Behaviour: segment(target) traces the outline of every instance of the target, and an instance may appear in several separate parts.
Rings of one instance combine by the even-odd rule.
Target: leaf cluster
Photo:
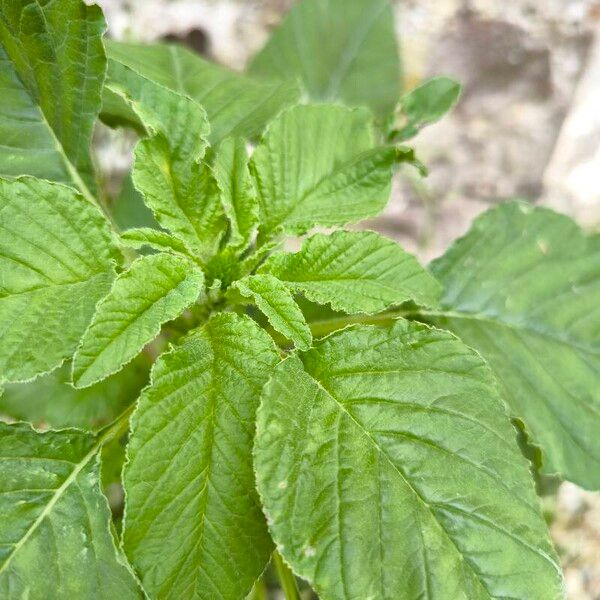
[[[381,213],[388,201],[393,174],[402,163],[424,169],[405,142],[455,104],[459,88],[453,81],[439,77],[400,97],[399,66],[388,1],[300,2],[253,62],[249,76],[230,73],[179,48],[104,42],[101,11],[76,0],[40,3],[0,0],[0,133],[7,142],[0,147],[0,353],[1,413],[33,423],[0,423],[0,596],[4,598],[246,598],[270,561],[306,580],[321,598],[563,598],[562,574],[534,490],[531,465],[521,452],[511,419],[518,420],[521,434],[544,451],[542,469],[594,490],[600,487],[600,346],[600,244],[566,217],[520,202],[502,204],[481,216],[469,232],[427,268],[390,238],[348,226]],[[99,113],[107,124],[132,126],[139,134],[130,178],[156,225],[118,230],[99,195],[89,150],[92,129]],[[117,500],[113,522],[105,494],[123,465],[124,515]],[[336,41],[318,61],[303,63],[331,27]],[[342,8],[346,16],[336,28],[330,21]],[[294,597],[294,579],[288,575],[286,591]],[[310,98],[298,104],[300,87]],[[294,252],[285,245],[302,237]]]

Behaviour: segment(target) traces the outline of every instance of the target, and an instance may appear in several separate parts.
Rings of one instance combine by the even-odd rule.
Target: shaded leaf
[[[444,311],[432,317],[438,324],[453,331],[485,357],[494,371],[501,387],[502,394],[515,416],[522,418],[534,441],[541,446],[544,453],[544,471],[549,474],[557,472],[584,487],[600,489],[600,330],[600,237],[586,238],[576,224],[567,217],[522,203],[507,203],[489,211],[476,220],[470,232],[452,246],[444,256],[432,263],[432,271],[445,287],[441,302]]]
[[[352,106],[369,106],[377,115],[384,116],[391,112],[398,98],[401,87],[401,66],[394,28],[394,16],[388,0],[331,0],[324,2],[317,0],[303,0],[295,5],[268,41],[266,45],[251,62],[250,72],[261,76],[285,79],[298,78],[310,97],[315,100],[340,100]]]
[[[114,264],[121,258],[113,244],[109,225],[98,209],[69,187],[29,177],[25,177],[12,181],[0,179],[0,336],[0,381],[24,381],[55,368],[72,355],[93,314],[97,301],[109,291],[114,274]]]
[[[45,600],[49,598],[123,599],[142,598],[142,593],[115,546],[109,529],[110,515],[107,503],[99,488],[98,437],[75,430],[36,432],[27,424],[8,425],[0,423],[0,469],[3,475],[0,479],[0,596],[8,600],[17,599]]]
[[[129,91],[129,85],[135,85],[132,77],[126,75],[123,66],[128,67],[143,77],[192,98],[205,108],[211,126],[210,140],[213,145],[228,136],[252,137],[259,134],[267,123],[284,108],[296,102],[299,94],[296,82],[271,83],[260,82],[204,60],[188,50],[178,46],[162,44],[147,45],[107,41],[107,51],[109,58],[108,83],[124,85]],[[108,121],[135,124],[139,121],[118,96],[105,87],[102,117]]]
[[[255,458],[257,484],[273,536],[280,551],[298,575],[310,581],[322,598],[442,598],[487,599],[494,598],[563,598],[561,572],[549,538],[525,459],[520,454],[513,430],[488,368],[479,356],[449,333],[401,320],[390,328],[356,327],[328,337],[306,353],[294,355],[282,362],[265,388],[258,413]]]
[[[149,361],[143,354],[124,369],[105,380],[85,389],[77,390],[71,384],[71,365],[67,364],[49,374],[38,378],[31,382],[6,385],[4,396],[0,395],[0,413],[5,414],[16,420],[26,420],[37,426],[57,428],[66,427],[79,427],[89,429],[96,429],[111,422],[130,404],[134,401],[148,380]]]
[[[105,24],[100,7],[87,5],[81,0],[56,0],[52,2],[32,2],[28,0],[0,0],[0,174],[14,176],[27,174],[47,179],[73,184],[89,197],[88,188],[94,191],[96,185],[90,153],[90,145],[94,123],[101,105],[101,93],[106,67],[106,60],[102,40]]]
[[[271,255],[259,269],[259,273],[270,273],[283,282],[292,291],[302,293],[309,300],[323,304],[329,303],[334,310],[350,313],[376,313],[409,300],[429,306],[435,305],[440,292],[440,286],[412,255],[404,251],[397,243],[374,232],[337,231],[330,235],[316,234],[305,240],[301,250],[295,254],[281,252]]]
[[[182,344],[160,358],[153,369],[152,384],[142,395],[132,419],[132,430],[124,476],[126,495],[126,512],[123,547],[142,579],[145,588],[152,597],[213,599],[218,598],[244,599],[268,562],[272,546],[254,488],[251,454],[255,415],[261,389],[279,356],[269,336],[247,317],[222,313],[188,336]]]
[[[188,259],[164,253],[138,258],[128,269],[117,277],[108,295],[100,301],[91,323],[84,335],[73,359],[73,381],[76,387],[86,387],[114,373],[136,356],[146,344],[152,341],[159,334],[161,325],[175,318],[199,297],[204,279],[203,272]]]

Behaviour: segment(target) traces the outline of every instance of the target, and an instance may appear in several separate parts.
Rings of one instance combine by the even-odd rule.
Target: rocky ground
[[[420,155],[432,173],[424,183],[400,177],[387,213],[369,225],[395,237],[426,260],[440,254],[452,239],[465,232],[473,217],[495,202],[514,197],[525,198],[570,214],[589,230],[600,227],[600,3],[596,0],[406,0],[396,1],[396,27],[401,44],[407,88],[434,74],[450,74],[461,81],[465,91],[454,113],[444,121],[422,132],[415,142]],[[250,56],[259,49],[293,0],[98,0],[107,16],[111,36],[139,40],[180,39],[217,62],[241,70]],[[569,599],[577,600],[600,600],[600,495],[585,492],[570,484],[561,484],[557,493],[544,499],[566,575]],[[114,171],[124,170],[127,161],[116,163],[113,151],[103,159]]]

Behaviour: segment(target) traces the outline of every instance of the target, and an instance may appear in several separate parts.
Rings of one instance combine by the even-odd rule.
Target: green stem
[[[268,600],[268,592],[267,587],[263,578],[261,577],[255,584],[247,600]]]
[[[127,431],[129,423],[129,418],[136,408],[136,402],[133,402],[110,424],[100,431],[98,435],[96,446],[98,449],[111,440],[121,435]]]
[[[286,600],[302,600],[297,586],[295,576],[285,562],[276,549],[272,556],[272,561],[274,565],[283,591],[285,596]]]

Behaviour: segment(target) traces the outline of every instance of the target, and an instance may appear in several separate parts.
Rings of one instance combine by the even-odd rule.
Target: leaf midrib
[[[25,90],[33,105],[39,114],[42,123],[48,132],[57,152],[63,162],[67,174],[75,185],[86,199],[94,205],[99,205],[95,198],[66,153],[64,148],[50,124],[37,97],[25,83],[19,71],[15,68],[15,64],[6,47],[3,48],[16,76],[22,87]],[[44,11],[38,0],[34,0],[34,4],[38,6],[44,18],[44,23],[47,23]],[[27,56],[27,64],[31,69],[31,64]],[[47,33],[48,28],[44,29]]]
[[[29,539],[52,510],[67,489],[73,484],[77,477],[90,461],[97,453],[104,442],[104,436],[98,438],[87,454],[82,459],[79,463],[75,463],[74,469],[65,480],[55,491],[53,495],[42,511],[25,533],[18,541],[15,545],[12,552],[8,556],[2,566],[0,566],[0,574],[2,574],[8,567],[13,558]]]
[[[493,598],[481,579],[481,575],[471,563],[469,557],[462,552],[452,537],[444,527],[442,523],[437,517],[431,506],[412,485],[409,480],[365,428],[355,418],[345,407],[325,386],[321,381],[317,379],[311,374],[307,373],[316,384],[339,408],[355,425],[358,429],[369,441],[380,455],[384,457],[393,470],[398,474],[417,499],[420,501],[451,543],[460,557],[462,557],[484,592],[492,600]],[[560,569],[552,559],[552,558],[539,549],[529,545],[526,541],[519,538],[514,538],[550,564],[554,570],[560,573]]]

